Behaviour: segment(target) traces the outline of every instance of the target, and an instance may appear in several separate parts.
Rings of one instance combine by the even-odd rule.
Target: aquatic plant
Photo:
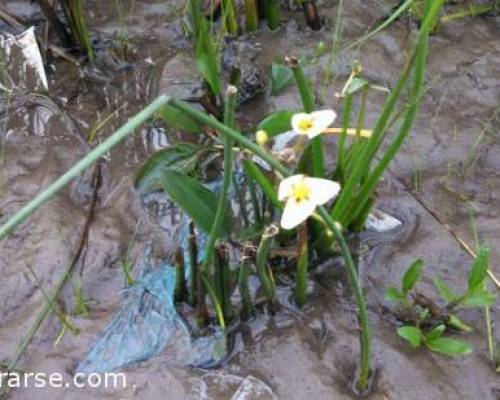
[[[474,261],[469,272],[466,290],[462,293],[455,293],[440,276],[433,279],[434,285],[445,304],[444,306],[440,306],[428,296],[415,290],[416,285],[422,276],[423,262],[417,259],[407,270],[402,278],[401,289],[393,287],[387,289],[386,294],[387,300],[397,303],[396,315],[403,325],[397,329],[397,333],[413,347],[417,348],[424,345],[431,351],[450,356],[469,354],[473,350],[466,342],[442,335],[448,331],[472,332],[472,328],[461,320],[456,314],[460,307],[473,308],[481,308],[488,307],[494,304],[496,296],[487,289],[486,283],[489,255],[489,247],[482,246],[477,257]]]
[[[305,303],[309,257],[317,253],[320,260],[335,253],[341,253],[357,306],[360,329],[360,367],[356,385],[359,391],[366,390],[371,373],[371,333],[366,304],[358,273],[344,234],[362,227],[374,200],[373,192],[381,176],[407,136],[417,111],[422,89],[429,34],[443,1],[426,1],[426,12],[414,52],[399,81],[389,95],[373,132],[365,135],[363,112],[358,116],[356,129],[350,128],[350,104],[355,93],[364,96],[366,88],[359,67],[353,68],[353,73],[342,93],[346,105],[338,142],[337,166],[334,171],[327,171],[324,160],[323,136],[335,118],[334,110],[315,111],[315,98],[312,86],[297,58],[288,57],[288,67],[298,87],[302,101],[302,110],[282,110],[257,123],[256,143],[241,133],[235,120],[237,87],[225,84],[220,74],[217,47],[209,40],[211,28],[202,13],[198,0],[191,0],[196,58],[199,71],[223,107],[223,113],[216,111],[210,115],[183,101],[162,95],[128,122],[0,227],[1,240],[70,181],[135,130],[142,123],[153,115],[162,115],[166,122],[182,130],[199,133],[209,133],[210,144],[204,145],[181,143],[153,156],[139,173],[138,184],[141,190],[162,189],[184,212],[193,222],[189,232],[189,256],[181,258],[177,251],[175,259],[177,281],[176,294],[178,301],[187,300],[197,311],[197,319],[201,326],[209,322],[212,315],[223,330],[233,320],[238,307],[246,317],[256,307],[265,304],[272,313],[278,306],[275,262],[286,268],[289,259],[297,261],[295,298],[299,307]],[[243,189],[234,181],[237,169],[244,171],[244,186],[249,188],[251,200],[251,213],[241,206],[242,214],[247,212],[244,232],[232,225],[228,204],[232,189],[241,203]],[[208,154],[223,158],[222,184],[217,188],[207,187],[197,173],[198,162]],[[270,147],[268,139],[291,130],[297,135],[297,142],[277,153]],[[245,241],[246,245],[240,252],[240,264],[237,274],[229,266],[226,246],[233,245],[232,237],[237,242]],[[382,154],[377,154],[388,130],[396,116],[403,117],[403,122],[397,135]],[[248,276],[254,272],[260,280],[264,300],[249,297]],[[399,114],[395,108],[412,73],[414,78],[408,103]],[[294,246],[298,251],[290,256],[275,256],[272,251]],[[241,292],[242,304],[233,304],[231,295],[237,286]],[[208,238],[203,250],[197,246],[196,235]],[[321,181],[328,189],[324,194],[315,190]],[[189,282],[183,280],[189,263],[192,272]],[[281,213],[281,230],[274,223],[275,217]],[[348,135],[354,135],[353,143],[348,143]],[[340,188],[339,196],[332,202]],[[209,297],[212,307],[206,303]],[[241,164],[236,163],[237,154]]]

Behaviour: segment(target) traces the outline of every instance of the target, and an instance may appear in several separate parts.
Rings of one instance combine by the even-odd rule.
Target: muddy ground
[[[440,28],[431,39],[426,95],[411,137],[395,160],[379,191],[378,207],[404,221],[396,232],[362,234],[361,274],[366,293],[374,336],[373,350],[376,374],[370,399],[500,399],[500,380],[488,360],[484,316],[479,310],[464,313],[476,330],[462,337],[474,345],[473,355],[451,359],[421,350],[412,350],[395,335],[395,323],[383,294],[386,287],[397,284],[406,266],[419,256],[427,263],[421,291],[432,290],[431,276],[441,275],[455,288],[463,288],[471,258],[449,232],[445,224],[466,241],[473,244],[472,220],[481,238],[492,247],[492,270],[500,274],[500,221],[500,18],[491,16],[452,22]],[[0,224],[90,150],[84,139],[95,122],[118,109],[117,116],[99,135],[105,138],[158,93],[164,65],[179,53],[189,54],[189,42],[182,36],[181,25],[172,7],[180,8],[182,1],[137,0],[134,15],[120,23],[112,2],[88,1],[89,19],[93,34],[100,40],[109,40],[124,28],[135,50],[129,54],[130,68],[116,68],[114,60],[100,61],[99,68],[84,75],[72,63],[55,58],[48,66],[50,99],[25,93],[4,104],[2,134],[6,147],[0,203]],[[173,367],[164,353],[126,372],[132,386],[125,390],[56,391],[28,389],[11,392],[12,399],[125,399],[231,399],[242,378],[252,375],[266,384],[279,399],[352,399],[350,387],[359,353],[355,307],[342,275],[326,272],[316,280],[311,301],[303,311],[283,311],[274,317],[260,316],[251,323],[251,333],[237,340],[238,352],[217,374],[203,377],[206,372]],[[155,150],[176,141],[175,133],[166,134],[151,122],[109,155],[104,164],[99,206],[92,223],[83,261],[74,270],[74,281],[82,280],[85,297],[90,300],[90,315],[72,319],[80,331],[78,335],[66,334],[58,346],[53,346],[61,325],[56,317],[50,316],[20,361],[19,367],[35,371],[71,373],[120,304],[125,280],[120,265],[138,220],[142,220],[132,256],[137,259],[152,237],[157,260],[170,253],[176,236],[160,227],[143,206],[133,187],[134,171]],[[45,304],[43,289],[48,292],[58,283],[76,251],[89,210],[91,170],[54,199],[0,245],[0,361],[7,362]],[[364,45],[359,52],[343,54],[335,65],[339,78],[323,92],[317,80],[324,107],[339,109],[334,93],[342,88],[353,59],[361,60],[366,76],[374,83],[391,87],[408,57],[411,34],[416,28],[414,23],[404,18]],[[330,42],[337,1],[320,1],[320,6],[328,24],[320,33],[305,28],[301,14],[288,14],[282,29],[276,33],[262,32],[248,38],[263,48],[257,62],[268,69],[275,54],[311,54],[319,40]],[[394,2],[345,1],[344,44],[348,44],[378,23]],[[292,88],[276,99],[261,95],[242,108],[243,119],[260,118],[273,108],[298,106],[298,95]],[[5,1],[6,7],[26,25],[42,21],[36,7],[24,1]],[[383,95],[372,95],[367,128],[375,121]],[[59,305],[72,310],[74,290],[67,284]],[[328,64],[325,56],[308,69],[318,77]],[[498,305],[491,310],[494,322],[500,313]],[[272,398],[269,393],[246,398]],[[495,338],[500,341],[500,330],[495,327]]]

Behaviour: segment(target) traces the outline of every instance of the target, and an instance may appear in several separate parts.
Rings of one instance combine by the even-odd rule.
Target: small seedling
[[[495,302],[496,296],[487,289],[485,281],[487,277],[489,247],[482,246],[474,262],[468,275],[467,289],[463,293],[457,294],[439,277],[433,278],[434,285],[445,306],[440,306],[426,295],[415,290],[416,285],[422,276],[423,264],[422,260],[416,260],[407,270],[402,279],[401,289],[391,287],[386,290],[385,296],[387,300],[398,303],[398,308],[396,312],[398,317],[405,325],[398,328],[397,333],[403,338],[415,349],[424,345],[431,351],[450,356],[469,354],[473,350],[466,342],[443,336],[446,331],[454,331],[471,332],[472,328],[461,320],[456,314],[460,307],[479,308],[490,306]]]

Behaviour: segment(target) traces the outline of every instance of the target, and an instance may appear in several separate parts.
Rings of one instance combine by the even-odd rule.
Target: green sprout
[[[433,281],[437,292],[440,296],[445,305],[441,307],[425,295],[414,290],[416,285],[422,276],[423,264],[422,260],[416,260],[407,270],[402,278],[401,288],[389,287],[385,293],[386,299],[399,305],[396,314],[405,324],[397,329],[397,333],[410,344],[414,349],[425,345],[429,350],[449,356],[465,355],[472,351],[470,345],[463,341],[444,336],[447,331],[459,331],[467,333],[472,331],[471,327],[460,319],[456,314],[461,307],[470,308],[479,308],[491,306],[496,301],[496,296],[487,289],[486,282],[488,267],[489,247],[482,246],[477,257],[474,261],[469,272],[466,290],[460,294],[455,293],[440,277],[435,277]]]

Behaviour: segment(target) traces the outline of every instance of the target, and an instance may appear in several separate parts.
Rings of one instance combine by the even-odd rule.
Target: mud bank
[[[438,30],[431,40],[427,91],[412,136],[394,162],[379,191],[378,207],[403,221],[401,228],[385,234],[361,234],[360,270],[373,327],[375,377],[371,399],[500,399],[500,382],[488,360],[484,318],[482,312],[472,311],[466,315],[476,331],[463,337],[474,345],[474,354],[453,360],[421,350],[412,350],[395,334],[395,322],[383,294],[386,287],[397,284],[406,267],[418,256],[426,262],[426,276],[419,289],[430,290],[432,275],[444,275],[452,288],[463,288],[471,259],[444,224],[472,245],[471,217],[482,240],[492,244],[492,269],[500,275],[496,265],[500,259],[500,137],[500,17],[486,17],[452,22]],[[119,23],[112,2],[89,1],[89,20],[96,37],[108,39],[125,29],[133,49],[128,66],[110,58],[82,75],[78,67],[57,59],[50,61],[48,71],[50,100],[26,93],[3,105],[1,131],[5,146],[5,159],[1,170],[0,223],[4,221],[87,152],[87,131],[109,114],[117,113],[98,135],[105,138],[159,92],[165,65],[179,54],[189,54],[189,44],[172,9],[181,7],[181,1],[155,2],[136,1],[134,17]],[[359,350],[355,308],[342,272],[334,268],[316,276],[310,303],[300,312],[288,306],[274,317],[260,315],[243,327],[237,336],[236,353],[223,368],[208,372],[175,367],[164,353],[127,371],[127,390],[17,390],[10,395],[14,399],[121,399],[125,398],[170,399],[232,399],[241,387],[244,378],[252,376],[268,386],[257,399],[303,399],[353,399],[350,388]],[[49,317],[21,359],[18,367],[42,372],[60,372],[69,377],[121,302],[125,281],[121,264],[139,220],[141,225],[130,257],[137,260],[147,244],[152,244],[154,257],[158,262],[170,253],[176,242],[176,229],[159,225],[152,210],[146,210],[133,187],[134,173],[150,153],[179,139],[174,132],[166,132],[151,121],[103,162],[99,200],[83,255],[60,299],[59,306],[70,312],[74,307],[74,285],[81,282],[90,310],[89,316],[71,318],[80,333],[68,334],[54,347],[61,325],[56,315]],[[90,208],[92,171],[86,173],[0,245],[0,361],[7,363],[45,304],[45,294],[54,287],[75,255]],[[353,60],[360,59],[367,77],[374,83],[390,87],[407,59],[413,21],[401,20],[354,52],[343,53],[332,67],[340,77],[328,88],[321,88],[321,72],[329,65],[325,56],[311,66],[325,107],[339,108],[334,93],[340,90]],[[330,41],[338,2],[319,1],[328,26],[319,32],[311,32],[298,15],[289,14],[280,32],[261,32],[247,39],[261,48],[256,61],[266,72],[278,48],[280,53],[311,56],[318,40]],[[343,40],[348,44],[379,22],[390,9],[390,2],[365,2],[356,0],[345,3]],[[241,107],[242,120],[249,122],[278,107],[296,108],[300,102],[294,88],[275,98],[261,94]],[[36,8],[19,1],[7,1],[5,5],[27,25],[43,20]],[[372,95],[368,115],[368,125],[375,120],[383,97]],[[498,304],[492,311],[494,321],[500,312]],[[171,69],[170,77],[185,72]],[[495,327],[495,338],[500,341],[500,330]],[[179,220],[172,214],[172,227]]]

